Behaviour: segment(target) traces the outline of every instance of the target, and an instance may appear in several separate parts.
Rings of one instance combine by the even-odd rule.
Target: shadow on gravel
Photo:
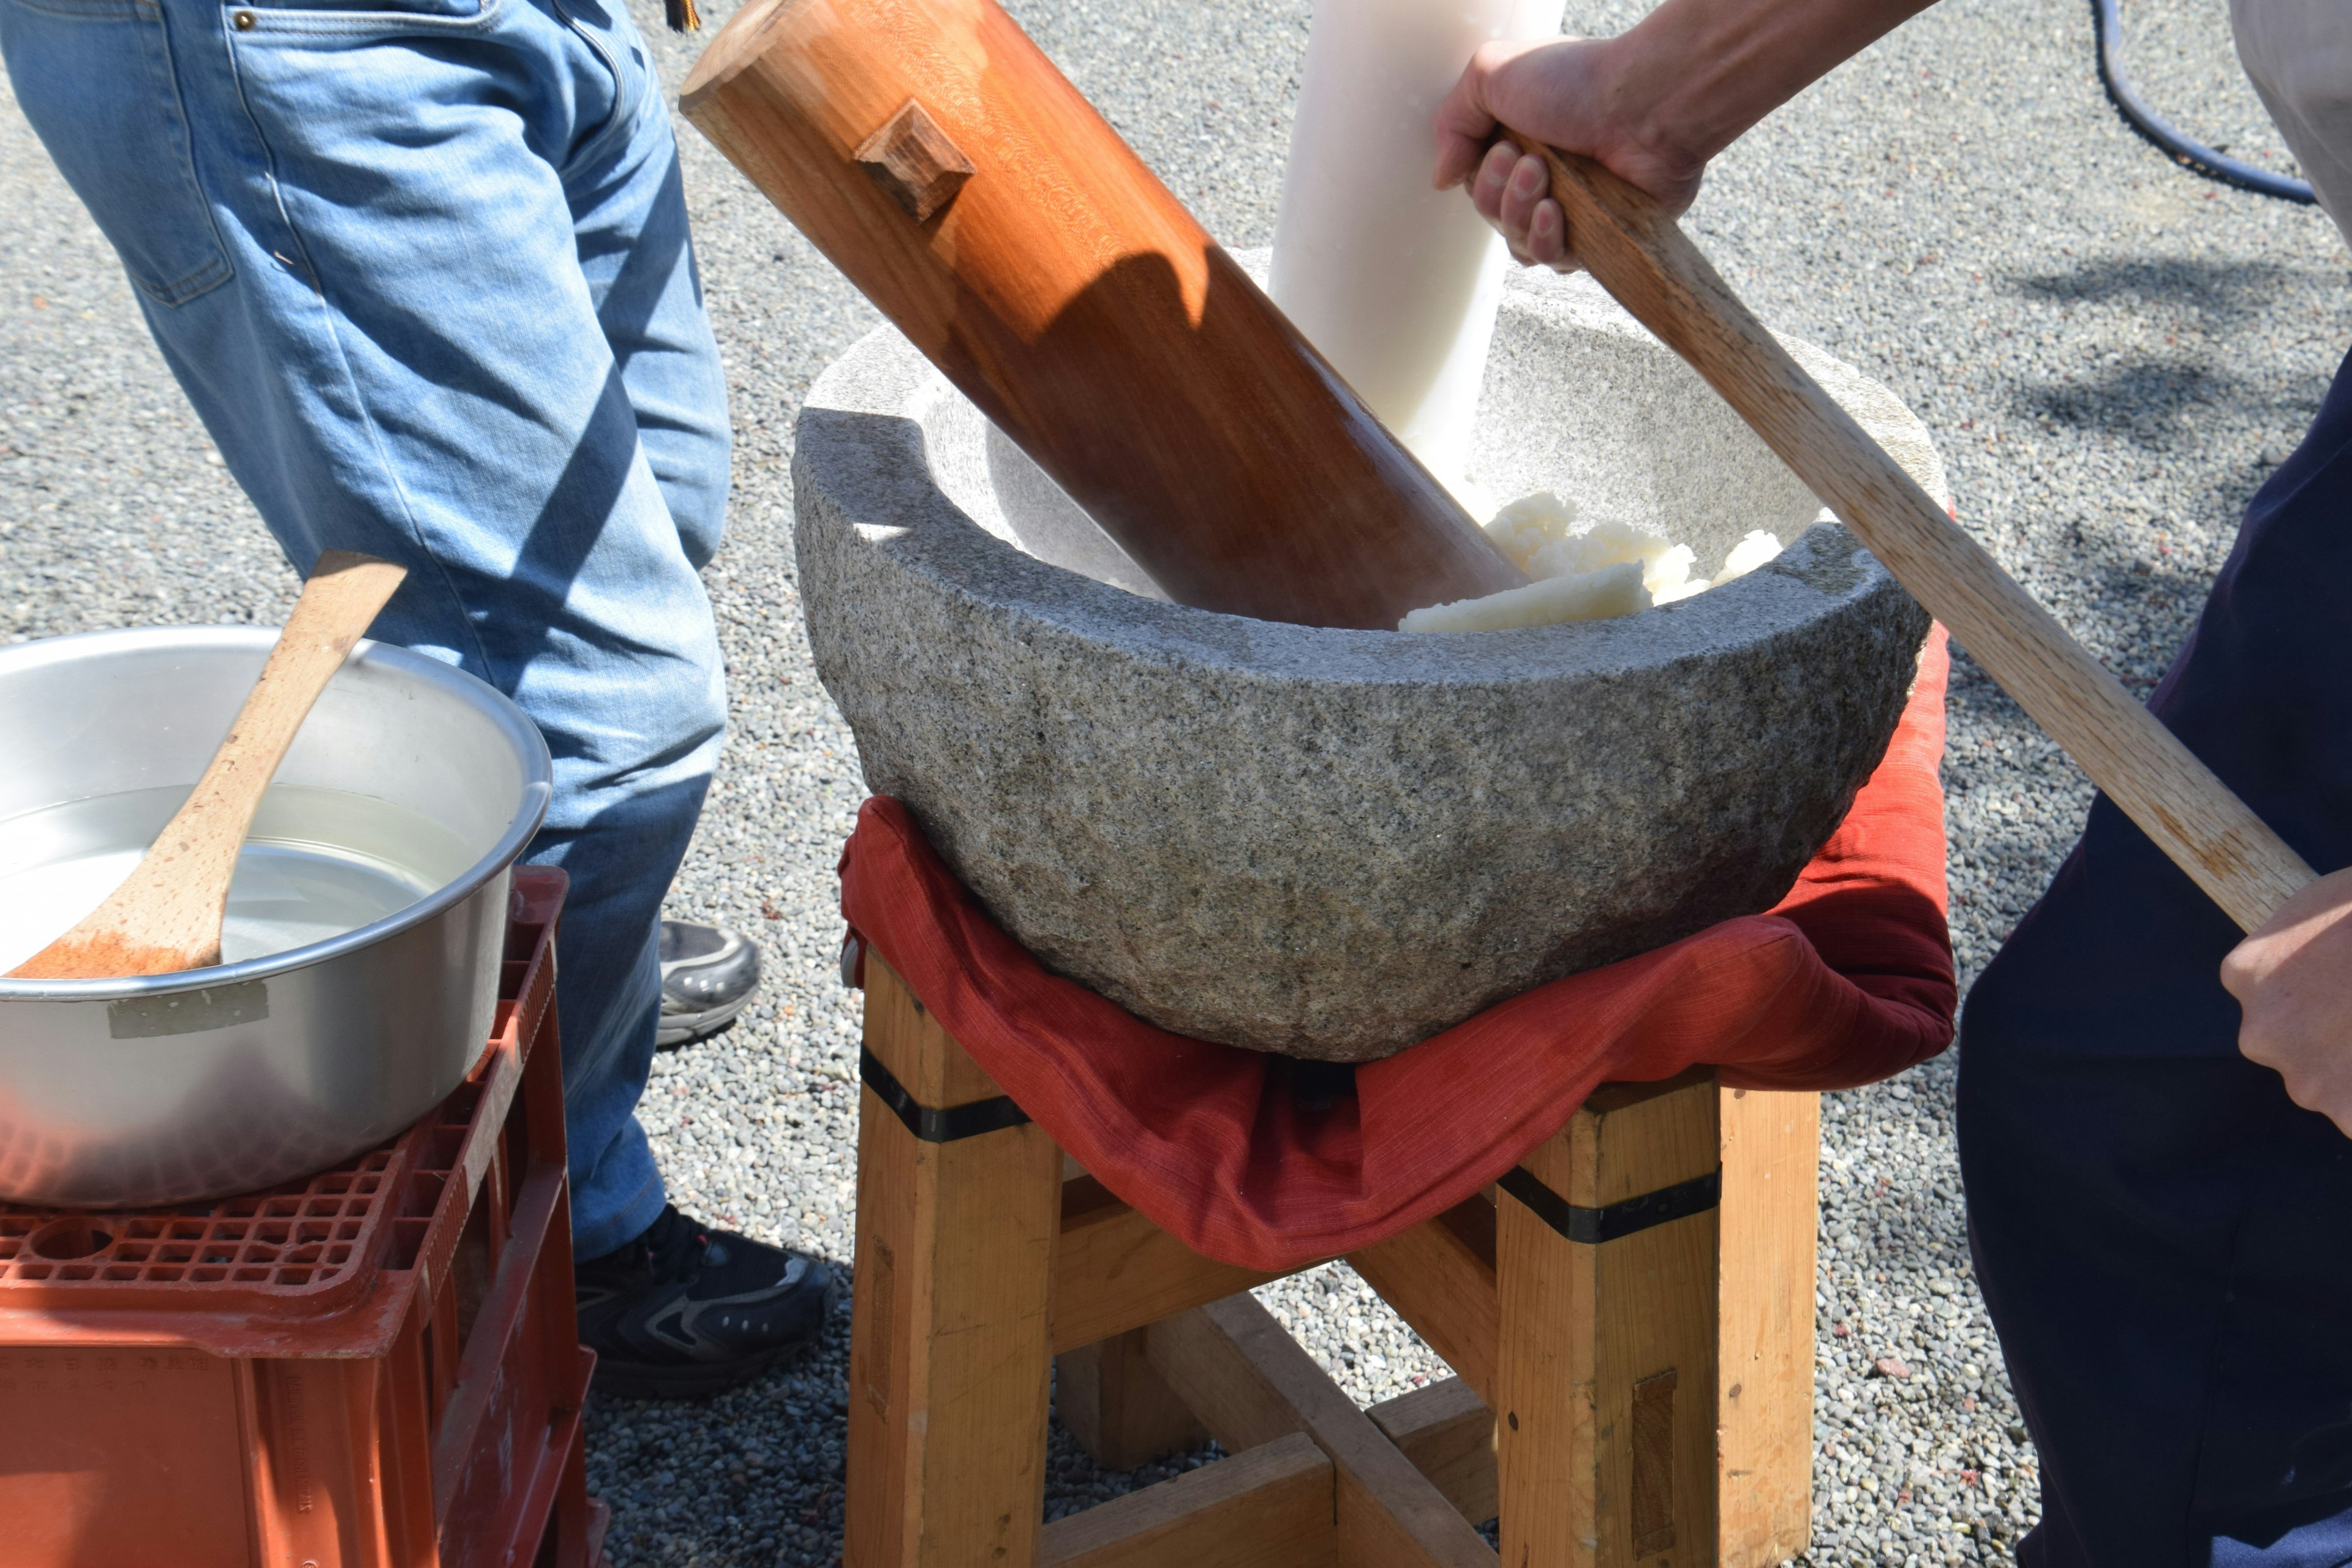
[[[2324,376],[2246,379],[2182,356],[2141,356],[2065,378],[2020,386],[2010,402],[2023,416],[2179,457],[2206,447],[2247,443],[2250,433],[2299,432],[2325,399],[2329,383]],[[2263,441],[2264,450],[2276,449],[2258,462],[2255,446],[2244,444],[2240,463],[2215,467],[2210,492],[2222,510],[2233,515],[2293,442],[2291,436],[2284,443]]]
[[[2011,273],[2006,279],[2018,296],[2065,303],[2122,303],[2176,310],[2186,304],[2204,313],[2208,329],[2217,329],[2255,317],[2273,308],[2292,283],[2307,289],[2323,287],[2326,279],[2317,271],[2267,263],[2234,262],[2227,265],[2187,260],[2143,261],[2093,262],[2061,273]]]
[[[2108,367],[2083,379],[2042,384],[2021,389],[2016,400],[2022,412],[2063,426],[2104,433],[2145,446],[2171,447],[2189,432],[2188,419],[2196,410],[2228,401],[2242,407],[2256,394],[2246,384],[2182,358],[2144,358]]]

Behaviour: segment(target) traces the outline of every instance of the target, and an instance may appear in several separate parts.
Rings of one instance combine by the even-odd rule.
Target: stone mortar
[[[1722,588],[1622,620],[1468,635],[1412,636],[1264,623],[1167,603],[1109,541],[891,329],[866,336],[817,381],[800,418],[793,472],[802,588],[817,669],[855,731],[869,787],[904,800],[943,857],[1002,925],[1044,963],[1171,1031],[1301,1058],[1357,1061],[1387,1056],[1537,984],[1644,951],[1779,900],[1882,756],[1912,679],[1927,616],[1699,379],[1586,279],[1513,280],[1482,391],[1473,474],[1497,500],[1549,487],[1583,508],[1692,544],[1708,574],[1750,528],[1793,541],[1778,561]],[[1788,345],[1940,502],[1949,496],[1927,433],[1895,395],[1808,344]]]

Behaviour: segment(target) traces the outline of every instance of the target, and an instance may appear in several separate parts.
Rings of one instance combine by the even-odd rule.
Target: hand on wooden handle
[[[2221,969],[2223,984],[2242,1005],[2240,1049],[2248,1059],[2279,1071],[2289,1096],[2300,1106],[2328,1115],[2346,1134],[2352,1135],[2352,868],[2321,878],[2287,902],[2268,923],[2252,933],[2228,956]]]
[[[1786,353],[1652,198],[1592,161],[1544,149],[1554,195],[1566,214],[1575,252],[1598,280],[1643,324],[1690,363],[1785,462],[2145,833],[2242,928],[2254,930],[2315,876],[2309,867],[1991,559]]]

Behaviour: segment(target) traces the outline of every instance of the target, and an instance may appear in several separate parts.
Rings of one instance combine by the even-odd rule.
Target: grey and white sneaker
[[[705,1399],[746,1383],[811,1344],[819,1335],[838,1292],[835,1278],[822,1261],[703,1226],[667,1205],[644,1236],[615,1251],[574,1266],[581,1342],[598,1354],[593,1386],[609,1395],[652,1399]]]
[[[757,946],[744,934],[730,928],[700,922],[666,919],[661,921],[658,955],[662,980],[661,1009],[656,1039],[656,1049],[670,1050],[721,1032],[731,1026],[758,990],[761,963]]]

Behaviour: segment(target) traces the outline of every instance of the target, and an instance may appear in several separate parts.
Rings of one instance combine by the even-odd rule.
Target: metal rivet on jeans
[[[233,25],[237,31],[249,31],[257,25],[256,14],[250,10],[238,10],[232,15]]]

